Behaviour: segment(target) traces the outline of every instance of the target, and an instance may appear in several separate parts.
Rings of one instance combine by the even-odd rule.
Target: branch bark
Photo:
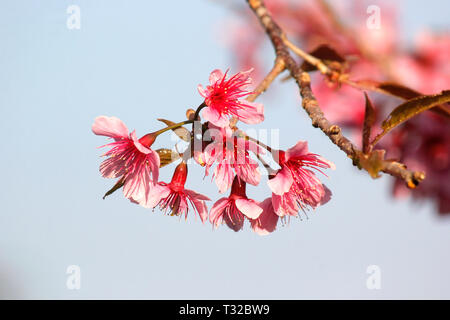
[[[311,88],[311,82],[309,74],[303,71],[300,66],[291,55],[288,48],[285,43],[286,38],[284,32],[274,20],[268,11],[262,0],[246,0],[261,24],[269,38],[275,51],[277,61],[283,61],[286,69],[289,70],[290,74],[295,80],[299,88],[300,94],[302,98],[302,106],[309,116],[313,126],[321,129],[323,133],[329,137],[329,139],[352,159],[354,164],[358,163],[359,158],[362,153],[352,142],[343,135],[340,127],[334,124],[330,123],[321,110]],[[408,187],[413,188],[426,177],[423,172],[416,172],[407,170],[405,165],[398,162],[388,161],[384,161],[380,170],[383,172],[404,180]]]

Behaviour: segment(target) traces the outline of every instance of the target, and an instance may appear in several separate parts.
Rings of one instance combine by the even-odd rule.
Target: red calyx
[[[172,189],[176,191],[180,191],[184,189],[184,186],[187,178],[188,170],[187,164],[183,161],[176,167],[170,184]]]
[[[140,138],[139,141],[142,145],[148,148],[153,144],[157,137],[158,136],[153,133],[149,133]]]
[[[236,176],[235,177],[233,181],[231,189],[230,198],[247,198],[246,195],[246,182]]]

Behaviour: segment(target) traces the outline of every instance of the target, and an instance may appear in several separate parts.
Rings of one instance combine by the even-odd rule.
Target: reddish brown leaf
[[[173,130],[178,137],[187,142],[190,141],[190,131],[183,127],[179,127],[175,129],[173,129]],[[176,123],[169,120],[163,119],[157,119],[157,120],[162,122],[169,126],[175,125]]]
[[[363,133],[362,140],[363,152],[368,154],[369,150],[371,132],[371,129],[375,121],[375,110],[366,92],[364,92],[365,98],[365,115],[363,127]]]
[[[116,184],[109,190],[107,191],[103,197],[104,200],[107,196],[108,196],[115,192],[117,190],[121,188],[124,184],[124,179],[122,176],[122,178],[118,180]]]
[[[309,54],[317,58],[322,60],[325,64],[329,64],[331,62],[338,62],[340,63],[345,62],[345,59],[340,55],[333,49],[327,45],[323,44],[318,47],[311,52]],[[307,72],[317,70],[317,68],[309,63],[305,61],[301,66],[302,70],[306,71]]]
[[[423,96],[423,94],[417,91],[402,85],[392,82],[380,82],[369,80],[360,80],[360,81],[353,82],[359,87],[363,89],[379,92],[383,94],[391,95],[405,100],[410,100],[419,96]],[[446,117],[450,117],[450,109],[446,104],[441,104],[433,107],[430,111],[432,111]]]
[[[446,103],[450,101],[450,90],[441,92],[443,93],[435,95],[420,96],[412,99],[400,105],[392,111],[386,120],[382,122],[383,135],[395,127],[422,112],[438,105]]]

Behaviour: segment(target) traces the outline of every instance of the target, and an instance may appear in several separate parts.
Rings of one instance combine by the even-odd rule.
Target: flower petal
[[[128,130],[125,124],[121,120],[116,117],[99,116],[95,120],[92,126],[92,130],[94,134],[99,135],[110,137],[115,139],[128,138]]]
[[[286,157],[285,161],[287,161],[290,159],[300,157],[304,155],[308,154],[308,145],[307,141],[305,141],[299,140],[296,145],[290,148],[286,151]]]
[[[259,204],[263,210],[261,214],[257,219],[251,220],[251,227],[257,234],[262,235],[266,235],[274,231],[278,222],[279,216],[276,214],[272,205],[272,198],[268,198]]]
[[[216,228],[222,223],[223,219],[224,210],[229,204],[229,199],[226,197],[219,199],[212,207],[209,214],[209,219],[210,221]]]
[[[237,113],[239,120],[245,123],[250,124],[256,124],[260,123],[264,121],[264,108],[262,104],[260,103],[251,102],[247,101],[242,101],[241,104],[243,108],[237,110],[236,114]]]
[[[216,69],[212,71],[209,77],[209,81],[211,85],[213,85],[218,81],[223,79],[224,75],[221,70],[217,69]]]
[[[215,182],[218,188],[220,193],[223,193],[230,188],[233,182],[235,175],[231,165],[226,162],[226,160],[224,160],[215,167],[214,174]]]
[[[294,181],[291,173],[289,169],[285,166],[283,166],[277,173],[274,177],[268,180],[267,183],[272,192],[278,195],[282,195],[285,193],[289,191]]]
[[[208,121],[219,127],[225,127],[229,125],[229,120],[226,116],[222,115],[217,111],[209,107],[208,107],[202,110],[202,117],[203,115],[204,120]]]
[[[184,191],[185,193],[193,204],[199,215],[201,220],[204,223],[206,221],[208,214],[208,210],[206,205],[205,200],[210,200],[209,198],[196,192],[192,190],[185,189]]]
[[[209,94],[207,89],[203,88],[203,87],[200,83],[197,87],[197,89],[199,93],[203,98],[207,98]]]
[[[142,206],[146,208],[153,208],[157,206],[161,200],[165,198],[169,195],[171,191],[169,187],[164,185],[156,184],[149,189],[149,194],[143,197],[139,198],[134,198],[133,196],[132,200],[133,200]]]
[[[235,202],[236,206],[240,212],[246,216],[251,219],[255,219],[259,217],[263,210],[254,200],[248,199],[236,199]]]

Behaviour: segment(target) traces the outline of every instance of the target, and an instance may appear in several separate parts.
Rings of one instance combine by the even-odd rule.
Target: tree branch
[[[291,55],[285,42],[286,38],[283,31],[273,19],[267,9],[262,0],[247,0],[248,4],[255,14],[270,39],[275,51],[277,61],[283,61],[286,69],[289,70],[290,74],[295,80],[299,88],[302,99],[302,106],[310,117],[312,121],[313,126],[321,129],[323,133],[327,135],[331,141],[343,151],[352,159],[355,165],[359,162],[359,158],[362,153],[352,142],[343,135],[339,126],[330,123],[325,116],[320,108],[311,88],[309,73],[304,72]],[[415,172],[407,170],[405,165],[399,162],[387,161],[383,161],[380,170],[397,178],[403,179],[408,187],[413,188],[421,181],[425,178],[425,174],[421,172]]]

